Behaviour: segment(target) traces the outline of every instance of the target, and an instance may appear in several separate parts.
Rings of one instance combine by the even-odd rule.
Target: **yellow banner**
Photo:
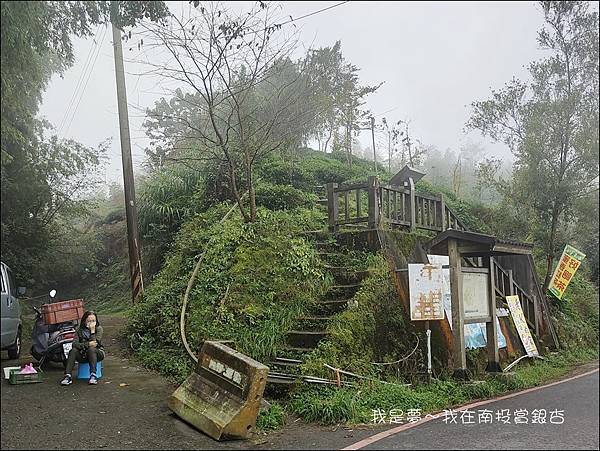
[[[508,304],[515,326],[523,344],[525,350],[528,356],[539,356],[539,353],[526,321],[519,298],[516,294],[511,296],[506,296],[506,300]]]
[[[568,285],[572,279],[576,271],[585,257],[585,254],[584,254],[570,245],[566,245],[564,250],[552,277],[548,290],[558,298],[561,299]]]

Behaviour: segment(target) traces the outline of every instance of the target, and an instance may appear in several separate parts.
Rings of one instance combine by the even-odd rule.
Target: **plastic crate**
[[[86,380],[90,378],[90,364],[87,362],[78,362],[77,379],[86,379]],[[102,361],[97,361],[96,365],[96,369],[95,373],[98,380],[102,378]]]
[[[43,380],[41,371],[37,367],[36,369],[38,372],[34,374],[19,374],[20,369],[11,370],[9,378],[9,383],[13,385],[25,384],[36,383],[42,382]]]
[[[40,307],[46,324],[54,324],[71,321],[78,321],[82,317],[84,312],[83,301],[82,299],[72,300],[62,301],[50,304],[44,304]]]

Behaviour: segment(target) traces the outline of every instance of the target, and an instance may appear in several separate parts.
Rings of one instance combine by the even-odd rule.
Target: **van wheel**
[[[14,344],[10,346],[7,350],[9,359],[17,359],[20,357],[21,349],[21,328],[19,327],[16,338]]]

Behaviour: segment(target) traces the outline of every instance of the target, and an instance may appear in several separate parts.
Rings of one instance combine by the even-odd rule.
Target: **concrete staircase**
[[[368,275],[368,271],[354,271],[345,264],[347,248],[338,244],[329,232],[315,231],[306,233],[312,234],[316,239],[315,246],[321,258],[325,263],[325,268],[333,278],[334,283],[308,314],[297,318],[295,327],[287,333],[287,345],[282,351],[270,364],[271,370],[269,374],[268,382],[272,384],[292,384],[298,381],[324,383],[323,379],[300,376],[300,365],[306,360],[306,355],[315,349],[322,340],[326,340],[328,336],[327,327],[334,315],[347,309],[356,292],[360,289],[362,280]]]

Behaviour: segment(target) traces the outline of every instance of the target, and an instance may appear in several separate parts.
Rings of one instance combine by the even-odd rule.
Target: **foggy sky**
[[[369,96],[366,106],[375,114],[378,121],[385,115],[389,121],[410,120],[411,137],[443,150],[449,148],[455,151],[469,141],[482,144],[490,154],[511,158],[505,146],[492,143],[476,134],[465,135],[462,130],[469,115],[471,102],[489,97],[491,88],[500,88],[514,76],[527,80],[526,64],[543,56],[536,43],[536,34],[543,22],[541,8],[534,2],[351,2],[296,22],[301,40],[307,48],[329,46],[341,39],[343,56],[361,69],[360,78],[363,84],[385,83],[376,93]],[[107,138],[113,137],[106,173],[106,182],[122,182],[117,107],[111,29],[101,26],[95,40],[101,45],[97,54],[89,52],[97,48],[92,39],[74,39],[76,63],[62,78],[54,76],[45,92],[40,113],[58,128],[61,136],[75,139],[86,145],[95,146]],[[143,110],[165,94],[151,77],[136,75],[148,69],[130,61],[153,57],[148,52],[138,51],[133,42],[124,44],[125,64],[134,163],[137,171],[144,158],[143,148],[148,143],[142,128]],[[282,17],[298,17],[338,2],[283,2]],[[81,80],[78,93],[71,103],[87,59],[93,68],[85,89],[80,96],[87,79]],[[187,2],[169,3],[170,10],[177,13],[190,8]],[[370,135],[365,132],[359,137],[363,147],[371,147]],[[72,113],[63,121],[69,105]]]

